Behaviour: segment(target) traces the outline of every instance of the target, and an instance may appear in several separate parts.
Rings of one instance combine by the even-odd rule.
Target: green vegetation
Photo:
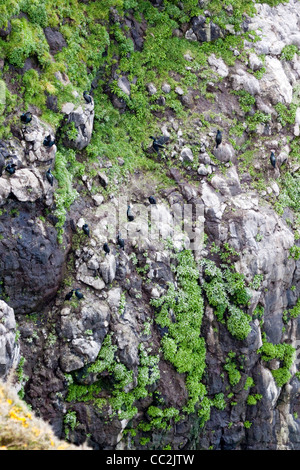
[[[267,362],[275,359],[279,360],[281,365],[278,369],[272,370],[272,374],[278,386],[281,387],[289,381],[292,375],[289,370],[291,367],[295,358],[295,348],[291,345],[287,343],[277,344],[275,345],[266,341],[266,337],[264,334],[263,339],[263,344],[261,348],[257,351],[261,356],[262,360],[267,361]]]
[[[203,289],[207,297],[209,304],[213,307],[217,318],[221,323],[225,323],[229,332],[237,339],[243,340],[247,337],[251,330],[250,323],[251,317],[241,309],[247,307],[251,296],[243,275],[235,272],[233,268],[222,264],[220,269],[212,260],[207,259],[202,261],[205,279],[203,283]]]
[[[76,384],[72,376],[69,376],[70,381],[68,389],[67,402],[90,402],[99,410],[108,405],[112,406],[113,411],[111,418],[117,415],[119,419],[130,419],[134,417],[138,410],[134,403],[148,396],[149,392],[146,388],[153,384],[158,380],[160,376],[158,366],[159,359],[158,356],[150,355],[148,350],[140,342],[139,351],[140,365],[138,371],[137,384],[133,389],[133,371],[128,370],[125,365],[117,361],[115,355],[117,350],[117,346],[113,345],[111,335],[108,335],[104,340],[100,351],[97,360],[86,369],[86,375],[91,374],[96,374],[100,379],[89,386]],[[101,373],[104,371],[109,374],[112,382],[112,386],[108,386],[101,378]],[[107,393],[109,393],[109,397],[107,399]],[[151,375],[149,372],[151,367]]]
[[[234,387],[234,386],[238,384],[241,378],[241,375],[238,369],[238,367],[235,360],[236,360],[236,353],[232,351],[230,351],[227,356],[225,365],[224,366],[224,370],[228,373],[228,377],[230,385]]]
[[[200,406],[198,414],[206,418],[207,412],[204,399],[206,394],[205,386],[201,382],[205,366],[205,358],[206,354],[204,338],[200,337],[200,331],[203,313],[203,302],[201,289],[198,283],[199,272],[196,265],[191,250],[186,250],[176,254],[176,259],[178,263],[176,267],[176,276],[178,287],[176,291],[174,284],[170,284],[167,294],[158,299],[154,299],[150,302],[157,310],[155,321],[162,327],[168,327],[168,332],[162,339],[162,347],[165,358],[172,363],[179,373],[186,373],[186,384],[189,395],[188,402],[182,410],[189,413],[194,411],[196,405]],[[172,310],[174,318],[169,314]]]
[[[297,46],[293,45],[288,45],[284,46],[281,52],[280,58],[282,59],[280,60],[285,60],[289,61],[292,60],[295,54],[299,54],[299,50]]]

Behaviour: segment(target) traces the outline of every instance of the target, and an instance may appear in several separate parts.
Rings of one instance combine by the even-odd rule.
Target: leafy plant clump
[[[280,362],[281,366],[277,369],[271,371],[277,385],[281,387],[287,383],[290,379],[292,375],[290,369],[292,365],[295,358],[295,348],[291,344],[285,343],[278,344],[274,344],[267,342],[265,333],[263,339],[263,344],[261,348],[257,351],[261,356],[262,360],[266,361],[270,361],[277,358]]]
[[[247,307],[251,297],[250,292],[246,285],[245,280],[243,275],[236,272],[230,267],[224,264],[219,269],[213,260],[206,259],[202,261],[204,276],[203,289],[207,297],[208,303],[213,307],[218,320],[222,323],[226,324],[228,331],[236,338],[240,340],[246,339],[251,330],[250,321],[252,320],[251,316],[244,312],[242,309]]]
[[[206,391],[205,387],[201,382],[205,366],[205,360],[206,352],[204,339],[200,335],[203,313],[203,302],[201,288],[198,283],[199,272],[191,251],[185,250],[176,255],[177,264],[175,273],[178,287],[176,291],[174,284],[170,284],[167,294],[158,299],[154,299],[150,302],[156,309],[156,323],[163,328],[167,328],[168,332],[162,339],[162,346],[164,357],[172,363],[178,372],[186,374],[186,386],[189,394],[189,398],[187,403],[183,410],[188,413],[195,411],[195,406],[197,405],[199,415],[207,417],[205,399]]]

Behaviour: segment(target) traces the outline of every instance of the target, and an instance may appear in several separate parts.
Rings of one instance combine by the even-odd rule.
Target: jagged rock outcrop
[[[16,215],[11,218],[11,223],[7,226],[5,212],[0,218],[0,232],[2,236],[0,243],[0,251],[1,255],[0,268],[3,292],[9,297],[9,303],[16,313],[29,313],[43,308],[45,304],[54,297],[60,285],[63,274],[66,251],[62,249],[57,240],[57,231],[53,226],[39,218],[41,214],[37,208],[33,210],[30,202],[19,204],[14,202],[6,208]]]
[[[67,109],[65,108],[66,115],[64,122],[64,126],[67,130],[65,133],[63,130],[63,142],[65,146],[74,149],[79,150],[83,150],[90,142],[92,136],[94,117],[94,102],[93,99],[91,103],[87,103],[80,105],[75,109],[73,104]],[[67,132],[71,129],[72,135]],[[73,130],[72,125],[74,128]]]
[[[44,138],[49,135],[53,135],[53,131],[51,127],[42,122],[34,115],[30,124],[22,126],[16,130],[17,138],[15,137],[6,142],[1,141],[0,150],[2,171],[2,175],[0,179],[0,205],[4,205],[10,195],[11,195],[21,202],[31,202],[40,201],[49,207],[53,203],[53,197],[55,185],[52,187],[46,178],[46,171],[50,168],[54,168],[56,149],[56,144],[49,148],[43,145]],[[9,163],[13,163],[16,165],[14,175],[9,175],[3,168]]]

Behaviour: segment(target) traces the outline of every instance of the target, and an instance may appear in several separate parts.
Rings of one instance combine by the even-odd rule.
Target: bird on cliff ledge
[[[49,135],[44,139],[43,144],[44,146],[50,148],[55,144],[55,139],[53,138],[52,140],[51,135]]]
[[[121,238],[121,234],[119,233],[118,232],[117,238],[117,242],[121,249],[122,248],[124,250],[125,243],[124,239]]]
[[[150,204],[156,205],[156,200],[153,196],[149,196],[148,201],[149,199]]]
[[[54,178],[51,172],[51,168],[49,168],[46,173],[46,177],[51,186],[53,186]]]
[[[17,165],[13,163],[9,163],[6,167],[5,170],[11,175],[13,175],[15,173],[15,169],[17,166]]]
[[[27,124],[31,122],[32,118],[32,113],[28,111],[29,112],[23,113],[20,117],[20,119],[22,123]]]
[[[219,130],[218,129],[216,136],[216,147],[217,149],[220,144],[221,144],[222,140],[222,132]]]
[[[106,255],[110,253],[110,249],[108,245],[108,243],[104,243],[103,248],[106,254]]]
[[[73,289],[68,293],[66,294],[65,299],[67,301],[68,301],[72,298],[74,291],[74,289]]]
[[[79,289],[76,289],[75,292],[76,297],[80,300],[84,298],[83,294],[81,293]]]
[[[85,100],[88,104],[92,103],[92,97],[87,93],[89,92],[85,91],[83,92],[83,96]]]
[[[155,138],[154,136],[150,136],[150,139],[154,140],[152,146],[154,150],[155,150],[158,155],[160,155],[160,149],[164,149],[165,147],[165,143],[167,143],[169,139],[168,137],[164,136],[158,137],[160,138]]]
[[[274,169],[276,168],[276,158],[274,153],[273,151],[271,152],[270,161]]]
[[[90,235],[89,227],[88,224],[85,223],[82,227],[83,232],[89,237]]]

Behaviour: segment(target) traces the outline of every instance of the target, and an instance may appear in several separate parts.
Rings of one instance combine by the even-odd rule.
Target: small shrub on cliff
[[[266,341],[266,337],[264,334],[263,340],[263,344],[261,348],[257,351],[261,356],[264,361],[269,361],[273,359],[277,359],[281,362],[281,367],[275,370],[272,370],[272,375],[273,375],[278,386],[281,387],[289,381],[292,375],[289,370],[291,367],[295,358],[295,349],[292,345],[287,343],[275,344],[270,343]]]

